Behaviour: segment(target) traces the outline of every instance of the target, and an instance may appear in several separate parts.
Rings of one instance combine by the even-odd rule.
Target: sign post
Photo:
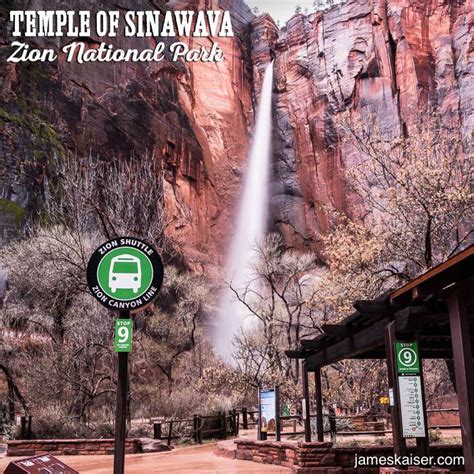
[[[118,370],[115,427],[114,474],[124,474],[125,458],[126,424],[128,389],[128,360],[132,347],[133,321],[131,317],[131,313],[150,305],[156,298],[163,281],[163,266],[160,256],[152,246],[141,240],[130,237],[120,237],[104,243],[92,254],[87,267],[87,282],[92,295],[104,306],[111,310],[119,311],[119,317],[115,320],[114,349],[118,354]]]
[[[118,352],[118,374],[116,398],[115,429],[114,458],[114,474],[120,474],[124,473],[125,455],[126,425],[128,390],[128,365],[129,351],[117,350],[117,345],[121,343],[118,340],[116,330],[116,337],[114,341],[115,351]],[[120,319],[116,319],[116,328],[119,321],[128,321],[132,322],[129,311],[120,312]],[[130,346],[131,349],[131,341]]]
[[[405,456],[407,453],[406,441],[402,434],[399,405],[398,378],[395,349],[396,333],[395,321],[390,321],[385,328],[385,346],[387,357],[387,371],[389,387],[390,412],[392,425],[394,454],[401,456]]]

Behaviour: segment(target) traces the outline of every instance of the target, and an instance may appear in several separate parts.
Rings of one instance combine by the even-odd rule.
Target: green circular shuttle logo
[[[146,305],[155,299],[163,281],[163,268],[160,256],[152,246],[136,238],[122,237],[107,242],[101,245],[90,258],[87,270],[88,285],[94,297],[102,304],[110,309],[129,310],[137,309]]]
[[[124,300],[132,300],[143,295],[151,285],[153,278],[153,267],[147,255],[141,251],[131,247],[123,247],[111,251],[101,260],[97,270],[97,278],[100,286],[109,297]]]

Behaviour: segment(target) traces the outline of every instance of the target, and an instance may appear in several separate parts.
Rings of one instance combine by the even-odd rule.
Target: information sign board
[[[426,435],[425,423],[423,409],[423,404],[421,384],[421,380],[420,376],[401,376],[399,379],[400,407],[402,423],[403,438],[410,438],[425,437]]]
[[[75,469],[71,468],[50,454],[41,455],[19,460],[14,461],[9,464],[3,474],[80,474]]]

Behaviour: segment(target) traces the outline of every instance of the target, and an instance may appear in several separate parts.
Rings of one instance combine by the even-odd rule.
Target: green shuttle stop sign
[[[129,319],[116,319],[115,322],[115,327],[114,348],[115,352],[131,352],[132,348],[133,320]]]
[[[395,345],[396,352],[396,356],[397,372],[400,374],[419,374],[421,370],[420,360],[419,355],[418,346],[417,342],[396,342]]]
[[[89,261],[87,269],[87,279],[89,288],[92,294],[98,301],[109,309],[120,310],[136,310],[149,304],[155,299],[162,284],[163,278],[163,266],[160,256],[152,246],[136,238],[120,237],[104,243],[94,252]]]

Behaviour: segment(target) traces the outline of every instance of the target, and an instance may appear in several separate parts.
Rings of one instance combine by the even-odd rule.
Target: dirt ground
[[[170,452],[130,455],[126,456],[126,474],[137,474],[168,473],[179,474],[183,473],[214,474],[233,474],[286,473],[291,471],[287,468],[231,459],[218,456],[213,452],[216,447],[216,443],[202,445],[183,448],[176,448]],[[88,455],[86,456],[59,456],[62,461],[84,474],[109,474],[113,472],[113,456]],[[388,436],[383,440],[374,436],[339,436],[337,442],[337,446],[354,446],[368,444],[390,444],[391,440]],[[460,443],[460,430],[442,430],[442,442],[451,443]],[[4,453],[0,453],[0,472],[3,472],[10,461],[16,459],[4,457]],[[243,438],[255,439],[256,434],[253,429],[241,433]],[[229,449],[232,449],[233,441],[228,439]],[[329,437],[325,440],[329,442]]]
[[[206,445],[202,446],[176,449],[170,452],[133,455],[127,455],[126,460],[125,474],[146,474],[159,473],[168,474],[195,473],[210,474],[219,473],[235,474],[284,473],[290,473],[289,469],[276,466],[266,465],[245,461],[234,460],[216,456],[213,452],[215,445]],[[113,470],[113,456],[105,456],[59,456],[61,460],[82,474],[111,474]],[[4,472],[9,462],[15,458],[0,458],[0,472]]]

